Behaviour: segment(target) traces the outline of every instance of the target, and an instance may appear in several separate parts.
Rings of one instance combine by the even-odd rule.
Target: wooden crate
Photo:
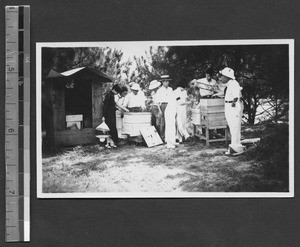
[[[201,99],[200,102],[201,125],[204,125],[209,128],[211,127],[226,126],[227,126],[227,122],[225,116],[225,112],[224,99],[216,98],[213,98],[209,99]]]
[[[200,111],[204,113],[216,113],[223,112],[224,114],[225,110],[224,103],[223,105],[211,106],[200,106]]]
[[[200,102],[200,107],[203,106],[207,107],[216,106],[221,106],[223,105],[224,107],[224,99],[222,98],[209,98],[205,99],[201,99]]]
[[[151,113],[149,112],[126,112],[124,113],[123,124],[123,133],[129,135],[130,137],[135,136],[141,136],[140,129],[151,126]]]
[[[120,111],[116,111],[116,126],[118,134],[118,137],[121,139],[126,139],[127,137],[127,135],[124,135],[123,132],[123,119],[121,115],[121,112]]]
[[[204,125],[208,127],[221,126],[226,126],[227,124],[226,118],[225,117],[225,113],[223,112],[212,113],[202,112],[201,115],[201,125]]]
[[[77,115],[66,115],[66,124],[67,128],[73,126],[74,124],[76,125],[78,129],[82,129],[82,127],[83,115],[81,114]]]

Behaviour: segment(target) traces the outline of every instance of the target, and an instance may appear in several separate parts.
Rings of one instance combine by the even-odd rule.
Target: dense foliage
[[[217,72],[227,66],[235,70],[236,77],[243,88],[243,98],[245,109],[245,113],[244,117],[249,124],[254,124],[257,114],[266,113],[268,117],[277,120],[288,111],[289,95],[289,70],[288,45],[228,45],[226,46],[173,46],[167,47],[163,46],[153,47],[149,47],[149,51],[145,51],[145,55],[140,57],[134,57],[133,61],[122,59],[123,55],[123,51],[110,48],[91,47],[81,48],[43,48],[42,59],[43,76],[47,75],[51,68],[59,72],[83,66],[95,68],[111,76],[117,83],[126,84],[133,82],[139,83],[142,89],[146,90],[151,80],[156,79],[162,74],[169,74],[173,80],[169,83],[174,89],[178,86],[187,86],[192,79],[198,79],[205,76],[204,71],[209,67],[213,68],[216,73],[214,78],[217,79]],[[257,113],[259,107],[260,112]]]
[[[267,124],[260,142],[257,146],[251,149],[247,153],[247,157],[251,159],[255,159],[261,166],[265,177],[279,180],[284,183],[284,187],[288,188],[289,177],[289,129],[288,124],[274,124],[271,123]]]
[[[243,95],[246,115],[247,115],[247,123],[254,124],[258,106],[262,104],[261,100],[267,100],[274,110],[275,116],[281,112],[284,104],[288,102],[289,92],[289,70],[288,49],[288,45],[249,45],[245,46],[239,45],[234,46],[178,46],[170,47],[166,55],[167,57],[170,73],[174,81],[175,86],[184,81],[187,85],[187,82],[195,78],[199,78],[204,77],[204,71],[209,67],[213,68],[216,72],[227,66],[235,70],[235,74],[237,79],[243,88]]]

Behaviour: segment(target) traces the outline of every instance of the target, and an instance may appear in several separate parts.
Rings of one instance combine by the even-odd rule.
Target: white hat
[[[156,80],[152,80],[149,85],[149,90],[152,90],[160,86],[162,84],[160,82]]]
[[[96,131],[97,130],[101,131],[106,132],[110,130],[106,123],[104,122],[103,122],[98,126],[96,127]]]
[[[131,86],[131,90],[135,90],[139,91],[140,89],[140,88],[139,84],[135,83]]]
[[[235,78],[234,74],[234,70],[228,67],[225,67],[223,70],[219,71],[219,73],[225,76],[234,80]]]
[[[170,75],[162,75],[159,80],[160,81],[169,81],[172,79],[168,76]]]

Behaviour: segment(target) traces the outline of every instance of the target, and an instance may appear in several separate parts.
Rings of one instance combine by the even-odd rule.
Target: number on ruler
[[[15,71],[15,68],[11,67],[8,67],[8,71],[11,72]]]
[[[28,63],[29,61],[29,57],[25,57],[25,62]]]
[[[10,190],[9,193],[11,194],[15,194],[15,190]]]
[[[9,133],[14,133],[16,131],[12,128],[11,128],[9,129],[8,130]]]

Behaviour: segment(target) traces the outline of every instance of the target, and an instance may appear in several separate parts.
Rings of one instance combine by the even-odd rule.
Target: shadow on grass
[[[240,157],[226,163],[226,157],[222,163],[209,164],[204,161],[200,166],[193,164],[186,169],[188,173],[192,174],[189,179],[183,181],[180,185],[183,191],[196,192],[287,192],[283,182],[279,180],[266,178],[261,168],[254,163],[255,162],[242,163]]]
[[[76,177],[85,176],[89,176],[90,172],[93,171],[102,172],[108,168],[103,164],[103,161],[105,160],[99,160],[99,159],[94,161],[85,163],[81,162],[74,164],[70,170],[71,175],[75,176]]]
[[[101,172],[105,171],[107,168],[105,164],[103,159],[94,159],[93,161],[85,162],[79,162],[72,164],[62,164],[59,168],[53,167],[48,167],[43,170],[43,193],[56,193],[77,192],[80,190],[84,191],[84,188],[87,188],[89,185],[88,179],[92,171]]]

